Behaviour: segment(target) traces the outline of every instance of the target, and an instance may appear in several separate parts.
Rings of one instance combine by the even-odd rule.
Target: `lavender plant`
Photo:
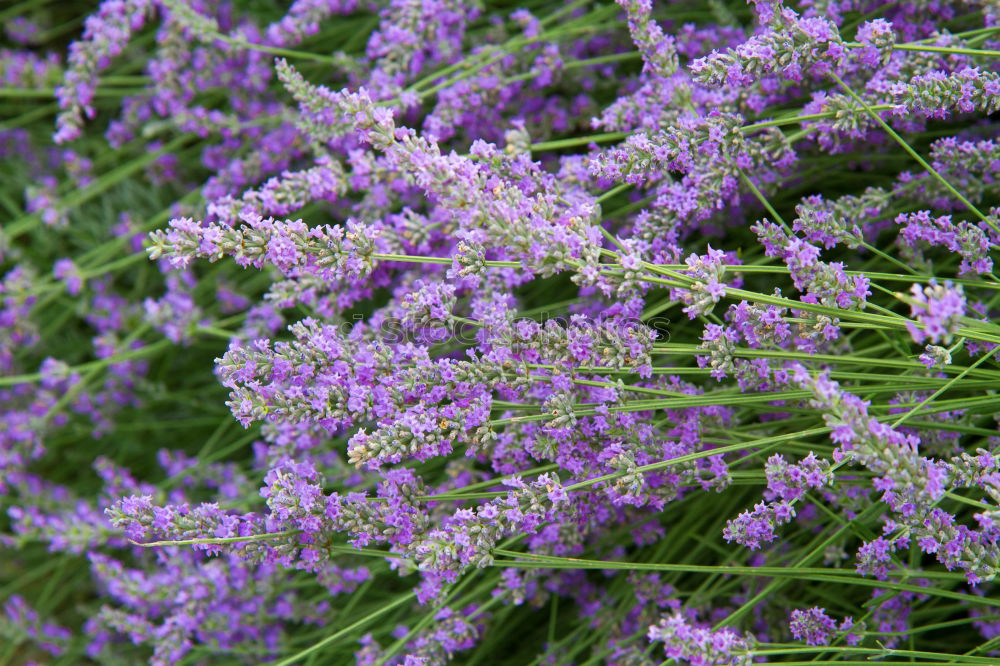
[[[586,664],[715,666],[758,663],[1000,664],[1000,281],[993,269],[1000,247],[1000,16],[994,3],[909,0],[898,2],[576,0],[567,3],[430,0],[104,0],[81,4],[28,0],[0,8],[0,220],[0,664]]]

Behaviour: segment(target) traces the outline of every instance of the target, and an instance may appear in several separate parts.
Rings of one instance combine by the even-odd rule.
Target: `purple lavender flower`
[[[166,257],[172,267],[184,267],[195,257],[217,260],[227,254],[232,255],[240,265],[260,268],[267,264],[275,266],[286,275],[312,274],[326,280],[335,280],[345,277],[359,277],[371,271],[375,234],[356,223],[350,222],[344,227],[308,227],[300,220],[279,221],[250,213],[243,216],[244,224],[238,229],[218,224],[201,225],[189,218],[173,219],[170,232],[157,231],[151,234],[152,245],[149,249],[151,259]]]
[[[79,137],[85,118],[93,118],[96,112],[92,105],[96,89],[97,73],[108,66],[112,58],[122,53],[132,34],[142,28],[153,3],[149,0],[105,0],[94,14],[86,19],[82,39],[71,44],[67,70],[63,84],[56,92],[62,112],[57,121],[56,143],[63,143]]]
[[[995,113],[1000,107],[1000,74],[994,72],[973,67],[968,67],[952,73],[936,70],[919,76],[907,82],[901,82],[894,85],[892,91],[896,106],[894,114],[904,116],[915,113],[933,118],[945,118],[952,109],[965,113],[979,112],[985,114]]]
[[[767,493],[786,501],[791,501],[800,499],[804,496],[806,489],[815,489],[830,485],[833,480],[829,461],[817,458],[815,454],[811,452],[797,464],[788,464],[782,455],[776,454],[769,458],[765,470],[767,481]]]
[[[726,253],[708,246],[706,253],[702,258],[695,254],[689,255],[684,261],[689,267],[686,272],[696,281],[688,288],[675,290],[674,295],[686,304],[684,311],[692,320],[698,315],[704,315],[712,311],[713,307],[725,294],[725,285],[722,279],[726,271]]]
[[[989,273],[993,267],[993,261],[989,254],[992,246],[985,229],[964,221],[954,223],[950,215],[931,218],[929,211],[920,211],[915,213],[901,214],[894,219],[895,223],[901,226],[899,242],[905,258],[917,265],[930,266],[924,258],[919,245],[941,246],[963,258],[958,270],[960,274],[976,273],[975,274]]]
[[[67,291],[70,295],[75,296],[79,294],[83,285],[83,279],[79,269],[70,258],[65,258],[57,261],[53,267],[53,276],[57,279],[65,282]]]
[[[25,208],[28,212],[36,213],[45,224],[54,227],[65,227],[68,223],[67,212],[55,192],[56,180],[50,176],[46,176],[38,183],[27,187],[24,194],[26,203]]]
[[[896,42],[895,35],[892,28],[892,23],[881,18],[863,22],[858,28],[856,38],[863,46],[857,57],[860,63],[868,67],[874,68],[886,64]]]
[[[960,324],[960,318],[965,315],[966,301],[961,284],[953,287],[951,281],[946,281],[944,285],[938,285],[935,280],[931,279],[928,286],[922,288],[915,283],[911,288],[912,297],[911,306],[911,314],[921,326],[908,322],[907,329],[915,342],[920,343],[927,339],[935,343],[942,342],[949,345]]]
[[[719,85],[723,83],[736,87],[748,85],[768,74],[775,73],[784,80],[798,82],[808,75],[820,76],[841,66],[846,58],[847,50],[835,24],[825,18],[817,17],[802,18],[789,8],[783,8],[774,14],[768,29],[725,53],[714,52],[691,63],[690,68],[695,80],[706,85]]]
[[[0,614],[0,634],[11,641],[13,646],[25,640],[30,641],[49,654],[57,657],[64,654],[72,637],[72,632],[54,623],[43,621],[35,610],[29,606],[25,599],[19,595],[14,595],[5,600],[2,616]]]
[[[1000,144],[990,137],[997,94],[995,6],[924,0],[874,7],[858,2],[752,0],[748,16],[725,5],[656,8],[646,0],[519,9],[475,0],[297,0],[263,21],[259,2],[103,0],[75,38],[49,20],[74,18],[60,3],[21,2],[4,13],[10,38],[32,50],[0,49],[4,118],[0,146],[11,186],[0,202],[12,218],[0,241],[0,475],[1,589],[13,593],[0,616],[12,659],[175,664],[198,661],[281,662],[307,649],[315,661],[345,660],[355,640],[358,664],[434,664],[482,658],[533,612],[552,619],[533,636],[543,663],[595,660],[650,666],[662,658],[695,665],[752,663],[757,643],[857,644],[868,629],[811,605],[811,594],[833,599],[856,548],[855,573],[927,588],[871,589],[871,640],[938,651],[912,621],[967,620],[989,636],[990,587],[1000,570],[1000,440],[990,429],[994,251],[998,247]],[[761,576],[727,577],[722,587],[704,588],[701,565],[734,564],[719,549],[684,546],[714,519],[733,553],[754,567],[837,567],[821,589],[781,584],[762,597]],[[910,321],[920,357],[902,359],[890,285],[906,278],[889,254],[928,276],[958,267],[963,287],[920,283],[913,292]],[[859,103],[830,87],[839,76],[904,137],[936,137],[921,171]],[[33,141],[54,88],[58,111],[57,148]],[[690,575],[617,572],[651,558],[691,569]],[[79,471],[88,433],[135,474],[106,457]],[[89,561],[89,572],[37,558],[43,551]],[[951,357],[961,350],[986,362],[956,373]],[[522,640],[509,659],[531,661],[531,640]],[[145,241],[158,266],[133,262]],[[836,513],[863,537],[831,529]],[[958,589],[939,570],[959,572],[969,590]],[[761,498],[728,488],[756,483]],[[336,644],[317,640],[342,623]],[[705,496],[724,491],[737,505]]]
[[[789,523],[795,516],[795,510],[789,502],[783,500],[774,502],[756,504],[753,510],[741,513],[738,518],[728,521],[722,535],[728,541],[733,541],[753,550],[757,550],[778,538],[776,527]]]
[[[825,610],[817,607],[804,610],[795,610],[791,611],[789,626],[793,636],[798,640],[804,640],[807,645],[824,645],[829,644],[831,636],[836,629],[836,622],[826,614]]]
[[[729,629],[714,631],[694,625],[679,612],[661,619],[649,628],[647,636],[651,642],[663,642],[666,656],[671,659],[676,659],[693,665],[714,666],[747,666],[753,662],[750,641]]]
[[[643,54],[644,68],[652,74],[661,77],[668,77],[676,71],[678,66],[676,49],[674,45],[674,40],[671,36],[664,34],[662,30],[651,17],[652,5],[651,0],[616,0],[626,11],[630,33],[634,42]]]
[[[819,259],[820,252],[817,247],[789,233],[777,225],[763,219],[750,228],[757,234],[768,256],[781,257],[789,268],[796,288],[804,292],[803,301],[843,308],[864,308],[870,293],[868,278],[862,275],[847,276],[842,262],[824,262]]]
[[[992,530],[976,531],[956,523],[954,516],[934,506],[945,494],[952,468],[948,463],[918,455],[920,441],[916,436],[905,434],[871,417],[868,412],[868,403],[841,389],[837,383],[824,376],[813,377],[800,365],[794,365],[790,373],[792,381],[811,390],[815,397],[809,403],[825,410],[824,419],[832,429],[831,439],[840,446],[834,453],[834,460],[857,460],[878,475],[873,484],[894,513],[893,519],[886,519],[886,533],[902,530],[893,540],[880,537],[863,545],[858,554],[858,570],[883,578],[889,570],[891,552],[907,544],[911,533],[925,552],[932,553],[950,569],[960,566],[972,584],[993,578],[999,569],[995,541]]]

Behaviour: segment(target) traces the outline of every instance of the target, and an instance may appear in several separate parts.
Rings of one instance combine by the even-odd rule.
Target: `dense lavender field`
[[[441,665],[1000,664],[1000,276],[1000,4],[995,0],[678,0],[517,1],[452,0],[6,0],[0,17],[0,665]]]

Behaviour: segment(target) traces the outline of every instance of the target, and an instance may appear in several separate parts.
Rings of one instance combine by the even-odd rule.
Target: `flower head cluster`
[[[648,637],[651,642],[663,642],[666,656],[692,665],[707,666],[747,666],[753,662],[750,641],[729,629],[714,631],[699,627],[678,612],[670,616],[661,618],[658,623],[649,627]]]
[[[630,35],[643,55],[644,67],[652,74],[659,77],[669,77],[678,69],[677,54],[673,37],[665,34],[651,17],[652,7],[652,0],[616,0],[626,11]]]
[[[932,279],[926,288],[916,284],[911,287],[912,298],[911,305],[911,314],[921,326],[907,322],[907,328],[915,342],[920,343],[928,339],[932,342],[949,344],[960,325],[960,320],[966,313],[966,301],[961,284],[953,286],[948,280],[942,286]]]
[[[913,536],[924,552],[933,553],[950,569],[958,567],[964,570],[969,581],[973,583],[992,579],[1000,570],[998,534],[993,526],[977,531],[957,523],[954,516],[936,506],[945,493],[953,470],[949,463],[918,455],[919,439],[913,435],[904,434],[870,415],[867,403],[840,388],[837,383],[824,376],[812,377],[801,365],[791,368],[791,380],[810,390],[814,396],[810,403],[825,410],[824,418],[831,430],[831,439],[841,446],[834,454],[836,460],[856,460],[878,475],[873,485],[895,514],[885,524],[886,533],[902,529],[897,542],[880,537],[864,545],[859,552],[859,570],[884,577],[888,571],[892,550]]]
[[[8,645],[17,646],[24,639],[30,639],[43,650],[53,656],[57,657],[65,653],[67,645],[73,634],[65,628],[52,623],[42,621],[36,611],[30,607],[23,597],[16,594],[5,600],[3,607],[3,615],[0,615],[0,635],[9,641]]]
[[[894,113],[901,116],[912,114],[918,114],[933,118],[948,116],[953,110],[964,113],[978,112],[988,114],[1000,111],[1000,75],[995,72],[972,67],[967,67],[956,72],[949,73],[937,70],[919,76],[905,83],[897,83],[892,90],[896,106]]]
[[[755,224],[752,229],[757,235],[769,256],[780,257],[789,268],[796,288],[805,293],[803,301],[843,308],[863,308],[870,294],[869,279],[863,275],[847,276],[842,262],[821,262],[819,248],[789,233],[774,223],[764,220]]]
[[[856,248],[863,240],[861,223],[880,214],[889,199],[884,192],[876,188],[870,188],[860,197],[849,195],[833,200],[828,200],[819,195],[805,197],[795,210],[797,216],[793,222],[794,231],[802,233],[809,242],[821,244],[828,250],[840,243],[850,248]]]
[[[96,112],[93,106],[93,100],[96,92],[98,71],[107,67],[112,59],[124,50],[132,34],[142,28],[153,5],[152,0],[104,0],[97,11],[85,20],[83,38],[71,45],[67,71],[62,85],[56,92],[62,111],[57,122],[56,142],[61,143],[75,139],[79,136],[85,118],[93,118]]]
[[[868,67],[877,67],[881,65],[885,65],[888,61],[896,42],[896,38],[892,23],[882,18],[878,18],[861,23],[856,33],[856,38],[863,46],[859,53],[855,54],[859,62]]]
[[[735,519],[728,521],[723,533],[725,540],[731,542],[735,542],[752,550],[756,550],[773,541],[778,537],[777,527],[789,523],[795,516],[795,510],[792,504],[784,500],[756,504],[752,511],[744,511]]]
[[[166,257],[173,267],[184,267],[197,257],[216,261],[227,255],[233,256],[239,265],[260,268],[270,264],[289,277],[309,274],[331,281],[366,275],[373,267],[371,256],[375,248],[374,234],[360,224],[349,223],[344,227],[309,227],[300,220],[277,220],[247,213],[239,229],[220,224],[200,224],[189,218],[173,219],[170,232],[153,232],[149,252],[151,258]]]
[[[848,645],[858,645],[861,637],[857,632],[853,618],[847,617],[838,625],[834,619],[828,616],[825,610],[819,607],[814,607],[804,610],[796,609],[791,612],[790,617],[789,628],[794,638],[804,641],[809,646],[828,645],[835,632],[847,632],[846,638]]]
[[[950,215],[933,218],[927,210],[911,213],[902,213],[894,219],[895,223],[901,226],[899,237],[900,247],[906,259],[918,265],[928,265],[921,251],[921,245],[939,246],[963,257],[958,272],[964,274],[973,273],[977,274],[988,273],[993,269],[993,261],[990,256],[991,244],[988,235],[983,228],[964,221],[954,223]]]
[[[706,253],[703,257],[693,254],[687,257],[685,261],[688,267],[686,274],[691,276],[695,280],[689,288],[676,290],[677,297],[686,304],[684,311],[692,320],[698,315],[705,315],[712,311],[713,307],[725,294],[725,285],[722,279],[726,270],[726,256],[724,252],[716,250],[709,246]]]
[[[788,464],[782,455],[776,454],[769,458],[765,470],[767,481],[767,493],[784,501],[791,501],[801,499],[807,489],[815,489],[830,485],[833,480],[829,461],[817,458],[815,454],[811,452],[797,464]]]
[[[822,17],[801,17],[789,8],[782,8],[766,30],[725,53],[716,52],[692,62],[691,69],[697,82],[709,85],[745,86],[769,75],[775,75],[786,81],[797,82],[808,76],[820,76],[843,65],[847,56],[847,49],[834,22]]]

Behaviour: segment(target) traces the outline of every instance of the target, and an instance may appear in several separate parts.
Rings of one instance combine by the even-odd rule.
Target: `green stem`
[[[197,538],[182,540],[167,540],[142,543],[129,539],[130,543],[137,546],[150,548],[153,547],[195,545],[226,544],[259,541],[268,540],[274,538],[299,534],[303,531],[299,529],[293,529],[284,531],[237,537]]]
[[[912,275],[919,275],[921,274],[908,265],[900,261],[866,242],[862,241],[861,246],[876,255],[905,270]]]
[[[52,103],[35,108],[0,124],[0,131],[3,131],[27,125],[55,113],[59,110],[57,104]]]
[[[341,638],[366,625],[378,618],[413,600],[416,596],[415,592],[409,592],[401,597],[384,605],[353,623],[294,655],[273,664],[273,666],[289,666],[337,641]]]
[[[828,112],[824,112],[779,118],[772,120],[759,122],[741,127],[741,131],[747,133],[764,128],[781,126],[793,124],[798,124],[811,121],[834,118],[838,115],[839,111],[832,111]],[[871,107],[877,111],[892,110],[896,106],[891,104],[882,104]]]
[[[893,46],[894,50],[943,53],[976,56],[983,56],[995,58],[1000,57],[1000,51],[975,49],[954,47],[943,47],[915,44],[898,44]]]
[[[894,428],[900,425],[933,401],[953,385],[979,366],[986,360],[992,357],[996,348],[991,348],[974,363],[953,378],[947,383],[918,404],[894,422],[890,427]]]
[[[53,88],[22,88],[4,87],[0,89],[0,99],[8,98],[23,99],[49,99],[56,97],[56,90]],[[105,97],[121,97],[139,94],[147,91],[143,88],[128,89],[122,88],[102,88],[100,87],[95,90],[94,96],[98,98]]]
[[[0,21],[5,21],[10,18],[18,16],[34,9],[42,7],[55,1],[56,0],[25,0],[25,1],[14,5],[4,10],[0,11]]]
[[[530,148],[532,152],[537,152],[562,149],[588,145],[592,143],[603,143],[621,140],[628,137],[632,133],[626,132],[610,132],[606,133],[548,141],[531,144]]]
[[[946,653],[906,650],[891,648],[874,648],[839,646],[804,646],[792,644],[763,644],[764,649],[756,648],[752,651],[752,655],[774,655],[833,652],[841,654],[871,654],[885,657],[890,656],[926,658],[935,658],[954,659],[953,663],[968,663],[996,665],[996,660],[983,657],[967,657]],[[883,632],[874,632],[880,635]],[[884,663],[880,661],[875,663]]]
[[[70,371],[81,373],[96,370],[118,362],[140,358],[155,354],[159,352],[172,344],[169,340],[164,339],[137,349],[133,349],[122,352],[113,356],[80,364],[72,367]],[[0,386],[7,386],[35,382],[42,379],[42,372],[0,377]]]
[[[337,63],[336,59],[332,57],[310,52],[275,47],[243,41],[223,34],[216,34],[216,38],[228,44],[244,48],[248,50],[261,52],[283,57],[294,58],[313,61],[331,65]]]
[[[99,177],[83,189],[72,191],[57,202],[55,206],[61,209],[70,209],[78,207],[84,203],[105,192],[110,188],[141,170],[160,157],[188,143],[192,140],[190,136],[180,136],[169,142],[156,151],[149,152]],[[10,242],[29,230],[41,221],[36,214],[30,214],[17,219],[7,225],[3,232],[6,241]]]

